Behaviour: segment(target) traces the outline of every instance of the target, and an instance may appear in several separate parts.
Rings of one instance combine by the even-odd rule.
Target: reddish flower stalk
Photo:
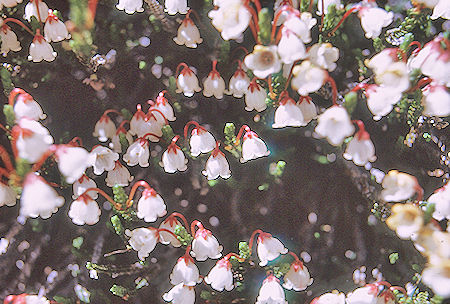
[[[161,138],[160,137],[153,133],[149,133],[151,132],[147,133],[140,138],[147,140],[147,138],[145,137],[149,136],[153,136],[157,138]]]
[[[422,48],[422,47],[421,43],[417,41],[415,41],[411,42],[408,46],[409,47],[415,46],[418,48],[414,50],[413,53],[420,51]]]
[[[352,92],[356,92],[362,89],[365,89],[370,85],[366,83],[360,83],[354,87],[351,91]]]
[[[191,70],[187,64],[183,62],[182,62],[178,64],[176,69],[176,73],[175,74],[177,78],[181,72],[182,74],[184,70],[185,72],[190,74],[191,72]],[[183,70],[181,71],[180,72],[180,67],[183,67]]]
[[[255,4],[257,12],[259,13],[261,9],[261,5],[259,0],[251,0],[251,2],[253,2]]]
[[[104,197],[115,209],[119,210],[123,210],[121,205],[114,201],[107,193],[102,190],[98,188],[92,187],[94,188],[89,188],[84,191],[80,196],[87,195],[88,192],[91,191],[95,191]]]
[[[433,81],[432,79],[428,77],[424,77],[419,80],[416,85],[409,90],[409,92],[413,92],[417,90],[418,89],[420,89],[425,86],[429,84]]]
[[[15,171],[8,153],[4,147],[0,145],[0,157],[2,160],[7,171],[12,172],[14,172]]]
[[[33,97],[22,89],[18,88],[14,88],[10,93],[9,95],[8,104],[12,106],[14,106],[16,100],[16,96],[20,94],[23,94],[25,98],[24,97],[25,102],[27,100],[32,100],[33,98]],[[5,20],[7,20],[6,18]],[[33,35],[34,37],[34,34]]]
[[[159,110],[158,109],[150,108],[148,111],[147,115],[148,117],[152,116],[156,121],[156,117],[150,112],[157,112],[162,115],[163,119],[164,118],[166,126],[168,123],[168,121],[164,114]]]
[[[407,292],[403,287],[397,286],[391,286],[390,289],[391,291],[396,290],[400,291],[402,293],[406,296],[407,296]]]
[[[171,217],[171,216],[180,218],[183,222],[183,225],[184,223],[186,229],[189,229],[189,225],[188,222],[183,214],[177,212],[173,212],[169,217]]]
[[[271,38],[271,42],[273,45],[275,37],[275,36],[278,20],[282,13],[286,12],[287,11],[294,14],[298,16],[299,14],[300,13],[291,6],[285,5],[279,10],[275,16],[272,25]]]
[[[201,222],[197,220],[194,220],[191,224],[191,234],[194,238],[196,233],[195,227],[199,228],[200,229],[204,229],[204,228]]]
[[[114,113],[120,116],[122,116],[122,113],[117,110],[113,109],[107,109],[109,110],[104,111],[103,115],[106,115],[110,113]]]
[[[176,150],[179,149],[180,149],[176,144],[177,140],[181,137],[178,135],[177,135],[173,137],[170,144],[169,145],[167,150],[169,151],[167,152],[171,152],[176,153]]]
[[[250,26],[256,42],[258,43],[256,44],[261,44],[259,38],[258,34],[259,32],[259,27],[258,16],[256,12],[249,4],[249,0],[244,1],[244,5],[252,16],[252,19],[250,23]]]
[[[190,121],[185,124],[184,131],[184,137],[186,141],[187,139],[188,131],[190,126],[193,125],[198,129],[203,130],[207,130],[204,127],[200,126],[198,122],[192,120]]]
[[[39,1],[42,1],[40,0],[34,0],[34,1],[36,8],[39,22],[41,23],[39,24],[42,24],[40,12],[39,5]]]
[[[354,12],[359,10],[361,8],[358,6],[354,6],[356,7],[353,7],[346,12],[339,22],[332,31],[328,33],[328,35],[329,37],[333,35],[335,32],[342,24],[345,20],[347,18]],[[322,18],[324,14],[324,12],[323,3],[322,5]],[[323,20],[322,23],[323,25]]]
[[[252,251],[254,240],[257,234],[261,234],[265,233],[260,229],[256,229],[258,230],[253,231],[249,240],[249,250],[251,254]]]
[[[132,206],[134,196],[139,186],[145,187],[148,190],[153,190],[153,188],[145,181],[141,180],[133,184],[131,191],[130,189],[130,191],[129,196],[126,202],[126,208],[128,208]]]
[[[308,8],[308,12],[312,13],[312,11],[314,0],[310,0],[309,7]]]
[[[13,18],[6,18],[3,22],[3,24],[6,24],[7,22],[11,22],[15,23],[19,25],[23,28],[29,33],[34,36],[34,32],[27,26],[24,23],[17,19]]]
[[[240,139],[243,134],[244,130],[247,132],[251,130],[247,125],[242,125],[239,131],[237,137],[236,135],[235,145],[239,145]]]
[[[358,120],[352,120],[352,123],[355,123],[358,127],[359,131],[357,132],[355,136],[360,140],[365,139],[365,140],[370,138],[370,137],[369,133],[365,130],[365,126],[363,122],[364,121]]]
[[[234,57],[236,56],[236,52],[240,50],[241,50],[246,54],[244,55],[248,55],[249,53],[249,51],[243,46],[239,46],[234,49],[233,50],[230,56],[230,57]]]
[[[72,139],[72,140],[68,142],[68,145],[76,146],[77,147],[81,147],[83,146],[82,139],[79,137],[77,136]]]
[[[229,260],[232,256],[236,258],[239,262],[242,262],[246,260],[242,258],[237,254],[232,252],[228,253],[224,258],[225,260]]]
[[[337,89],[336,84],[334,80],[331,76],[328,75],[326,82],[330,84],[331,85],[332,91],[333,105],[337,105]]]
[[[9,171],[4,168],[0,167],[0,178],[3,177],[9,178],[10,174],[10,171]]]
[[[176,238],[174,239],[178,239],[176,234],[175,234],[171,231],[167,229],[163,228],[158,228],[160,229],[157,229],[158,234],[162,231],[166,232],[170,234],[174,237]]]
[[[290,254],[294,259],[296,263],[304,264],[300,261],[300,260],[296,254],[290,251],[289,250],[287,254]]]
[[[57,147],[56,145],[51,145],[48,150],[42,155],[41,159],[32,166],[31,171],[35,172],[39,170],[47,159],[53,155],[56,151]]]

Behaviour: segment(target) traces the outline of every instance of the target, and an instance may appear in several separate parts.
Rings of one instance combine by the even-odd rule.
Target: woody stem
[[[93,187],[85,190],[81,196],[89,192],[90,191],[95,191],[104,197],[114,208],[118,210],[122,210],[122,206],[113,200],[107,193],[100,189],[95,187]]]
[[[145,188],[149,190],[152,189],[149,184],[145,181],[142,180],[137,182],[133,185],[128,198],[126,202],[126,206],[127,208],[131,207],[134,196],[139,186],[145,187]]]
[[[182,220],[184,225],[185,225],[186,229],[189,229],[189,225],[184,215],[180,213],[176,212],[174,212],[170,215],[173,216],[180,218]]]
[[[253,246],[255,236],[259,233],[260,234],[265,233],[260,229],[256,229],[258,230],[253,231],[249,240],[249,248],[251,254]]]
[[[361,8],[357,7],[352,7],[354,8],[349,9],[344,15],[339,22],[335,27],[328,35],[328,36],[332,36],[339,27],[341,26],[345,19],[349,17],[351,13],[352,13],[359,10]],[[324,14],[324,8],[322,4],[322,17]]]
[[[6,168],[9,172],[13,172],[14,171],[14,167],[13,166],[10,158],[8,153],[4,147],[0,145],[0,157],[2,160]]]
[[[197,227],[201,229],[205,229],[204,228],[201,222],[197,220],[194,220],[191,224],[191,234],[194,238],[195,234],[195,227]]]
[[[337,89],[336,84],[334,80],[331,76],[328,75],[326,82],[330,84],[332,89],[332,91],[333,105],[337,105]]]
[[[176,238],[174,239],[178,239],[177,235],[175,234],[171,231],[167,229],[163,228],[158,228],[160,229],[157,229],[158,234],[161,230],[162,231],[166,232],[170,234],[174,237]]]
[[[33,31],[22,22],[21,21],[14,18],[6,18],[3,22],[3,24],[6,24],[7,22],[11,22],[15,23],[19,25],[23,28],[29,33],[34,36],[35,35]]]

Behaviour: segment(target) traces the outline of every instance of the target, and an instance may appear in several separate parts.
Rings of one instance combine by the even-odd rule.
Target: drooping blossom
[[[317,43],[310,47],[307,55],[309,60],[315,65],[323,69],[325,69],[331,72],[335,70],[337,66],[336,62],[339,58],[339,49],[335,47],[329,43]]]
[[[300,65],[296,65],[292,71],[293,77],[291,82],[291,86],[302,96],[306,96],[313,92],[315,92],[321,88],[325,82],[328,76],[327,72],[321,68],[316,66],[309,60],[304,60]]]
[[[169,145],[167,149],[162,156],[162,160],[160,164],[164,169],[168,173],[174,173],[178,171],[184,171],[187,169],[186,165],[188,161],[185,156],[180,147],[176,143],[178,136],[171,140],[173,141]]]
[[[169,15],[174,15],[178,13],[183,14],[187,14],[189,10],[189,8],[187,5],[187,0],[166,0],[165,2],[164,0],[165,10]]]
[[[190,48],[196,48],[198,44],[202,43],[203,39],[200,37],[200,33],[197,27],[193,21],[188,14],[182,22],[177,31],[177,36],[173,38],[176,44],[180,45],[184,45]]]
[[[265,100],[266,100],[267,95],[266,90],[256,81],[256,77],[249,83],[247,91],[245,93],[245,103],[246,105],[245,110],[250,111],[255,110],[259,112],[260,112],[264,111],[267,107]]]
[[[175,121],[176,119],[173,108],[172,107],[166,97],[164,95],[167,93],[164,89],[163,91],[159,93],[156,99],[156,103],[153,106],[153,108],[159,110],[164,116],[168,121]]]
[[[119,0],[119,2],[116,6],[117,9],[119,10],[123,10],[128,14],[132,14],[135,12],[142,12],[144,11],[143,4],[143,0]]]
[[[95,156],[95,160],[93,164],[94,172],[94,174],[99,175],[100,175],[105,171],[109,171],[113,170],[115,166],[115,162],[119,159],[119,154],[106,147],[99,145],[97,145],[92,149],[91,154]]]
[[[1,19],[0,22],[0,32],[1,46],[1,50],[0,50],[3,55],[5,57],[10,50],[16,52],[20,51],[22,48],[19,41],[18,42],[17,36],[11,29],[9,26],[3,23],[3,19]]]
[[[313,279],[310,276],[308,269],[304,265],[300,260],[292,262],[288,272],[285,274],[283,287],[289,290],[293,289],[295,291],[300,291],[304,290],[313,283]]]
[[[417,233],[422,229],[424,223],[423,216],[421,211],[418,207],[411,204],[395,204],[391,209],[392,214],[386,221],[386,223],[390,229],[395,230],[396,234],[402,239],[410,239],[416,237]]]
[[[214,60],[212,64],[212,69],[209,74],[207,78],[204,80],[203,85],[203,94],[205,97],[209,97],[213,96],[217,99],[222,99],[225,91],[225,83],[219,72],[216,70],[217,60]]]
[[[39,32],[39,29],[38,29],[34,38],[33,41],[30,46],[28,60],[35,62],[40,62],[43,60],[50,62],[54,60],[56,57],[57,53],[55,52],[54,51],[52,47]]]
[[[220,258],[222,256],[221,251],[222,253],[223,248],[218,242],[216,238],[212,235],[211,231],[205,229],[198,221],[197,226],[200,228],[196,232],[194,238],[192,242],[192,248],[191,255],[198,261],[205,261],[207,258],[216,259]]]
[[[381,8],[376,6],[363,6],[359,11],[359,16],[361,20],[361,25],[365,33],[366,38],[377,38],[381,34],[382,28],[387,26],[391,24],[393,20],[394,14],[393,12],[388,12]]]
[[[170,275],[170,283],[173,285],[177,285],[181,283],[187,286],[194,286],[202,281],[200,277],[199,270],[191,256],[187,252],[185,255],[179,258]]]
[[[49,9],[47,5],[44,1],[40,0],[30,0],[25,7],[25,11],[24,18],[25,19],[29,22],[31,22],[31,17],[33,16],[37,18],[37,20],[43,23],[46,21],[48,14]]]
[[[150,158],[149,145],[148,140],[143,138],[137,138],[135,142],[128,147],[126,152],[123,156],[123,160],[127,163],[128,166],[134,166],[138,164],[142,167],[149,167],[149,156]]]
[[[47,41],[52,42],[58,42],[66,39],[70,39],[70,35],[65,24],[55,15],[54,15],[52,11],[50,10],[44,26],[44,36]]]
[[[108,115],[104,114],[103,114],[97,122],[96,122],[93,134],[93,136],[98,137],[99,142],[105,142],[109,139],[112,139],[116,132],[116,127],[114,123],[109,117]]]
[[[343,157],[348,160],[352,160],[356,165],[361,166],[365,166],[368,162],[372,162],[376,160],[375,152],[375,148],[372,141],[371,141],[369,133],[365,130],[364,125],[361,121],[357,121],[358,127],[359,125],[359,130],[349,142],[345,151]]]
[[[268,262],[273,260],[277,258],[281,254],[286,254],[288,251],[281,242],[281,241],[271,235],[271,234],[263,232],[258,236],[257,243],[257,251],[258,257],[260,261],[259,265],[263,267],[267,265]]]
[[[241,127],[240,133],[242,133],[245,129],[245,133],[243,137],[242,152],[242,156],[240,160],[243,163],[260,157],[269,156],[270,152],[267,147],[263,140],[261,140],[257,134],[245,125]],[[240,137],[238,134],[238,138]]]
[[[382,199],[387,202],[396,202],[403,201],[411,197],[415,193],[417,192],[419,186],[418,185],[417,179],[413,176],[406,173],[400,172],[396,170],[392,170],[383,178],[382,185],[383,189],[381,193]]]
[[[173,304],[194,304],[195,300],[195,291],[193,286],[187,286],[182,283],[180,283],[172,288],[171,290],[163,295],[163,299],[168,302],[170,302]]]
[[[46,116],[43,111],[40,105],[36,102],[32,96],[21,89],[14,88],[10,95],[10,99],[14,100],[14,106],[13,106],[15,117],[16,122],[22,118],[26,118],[37,121],[46,118]]]
[[[92,188],[97,188],[96,182],[92,179],[87,176],[87,175],[83,174],[78,180],[74,182],[72,186],[73,188],[73,194],[71,198],[76,199],[86,191],[87,189]],[[92,190],[86,193],[86,194],[94,200],[97,199],[98,195],[97,191]]]
[[[284,291],[277,278],[273,275],[269,275],[264,281],[259,291],[259,296],[258,294],[257,300],[255,304],[266,304],[270,303],[283,304],[289,304],[285,299],[285,295]]]
[[[15,141],[15,146],[18,152],[18,156],[26,160],[30,163],[35,163],[39,161],[49,149],[53,142],[53,138],[50,134],[49,131],[38,122],[27,118],[21,118],[16,125],[12,128],[12,136]]]
[[[167,214],[166,206],[162,198],[154,189],[150,188],[151,189],[145,189],[142,193],[141,197],[137,203],[137,217],[144,220],[146,222],[152,222],[156,221],[158,217],[161,217]]]
[[[277,47],[276,45],[267,46],[259,45],[259,44],[254,46],[253,52],[249,54],[244,58],[244,62],[247,67],[253,72],[256,77],[261,78],[265,78],[271,74],[278,73],[281,69],[282,65],[281,61],[278,56]]]
[[[341,106],[333,106],[329,108],[318,117],[318,124],[315,129],[315,131],[320,137],[325,138],[331,145],[338,146],[342,144],[345,138],[353,134],[355,129],[345,108]]]
[[[422,100],[422,104],[424,108],[423,114],[427,116],[432,116],[445,117],[450,115],[450,94],[448,90],[444,85],[435,84],[431,84],[427,86],[422,90],[423,95]]]
[[[65,178],[67,183],[72,184],[82,176],[87,168],[93,166],[96,159],[96,155],[91,154],[85,149],[81,147],[76,147],[68,145],[58,145],[56,148],[55,154],[58,165],[59,170]]]
[[[228,40],[232,39],[239,40],[243,38],[243,33],[249,25],[252,17],[250,13],[244,4],[243,0],[229,0],[225,1],[217,1],[216,5],[218,9],[212,10],[208,13],[208,17],[212,19],[211,22],[214,27],[220,32],[223,39]]]
[[[224,153],[220,151],[217,145],[206,162],[205,169],[202,174],[206,176],[208,180],[212,180],[216,179],[220,176],[221,178],[226,179],[230,177],[231,173],[227,159],[225,157]]]
[[[17,194],[10,186],[0,182],[0,207],[5,205],[8,206],[14,206],[16,203],[17,198]]]
[[[92,225],[96,224],[99,220],[100,215],[101,211],[96,201],[91,198],[88,194],[85,194],[80,196],[74,201],[72,203],[69,210],[68,214],[74,224],[78,225],[82,225],[86,224],[88,225]]]
[[[140,260],[145,260],[154,249],[158,241],[159,236],[158,229],[151,227],[146,228],[137,228],[131,231],[127,229],[125,233],[129,238],[130,236],[129,242],[133,249],[138,252],[138,256]]]
[[[124,187],[128,186],[130,181],[131,182],[134,178],[135,177],[131,175],[128,169],[119,162],[121,161],[117,161],[116,160],[114,169],[110,171],[109,170],[106,178],[105,181],[108,187],[112,187],[116,185],[122,186]]]
[[[178,93],[182,93],[187,97],[191,97],[193,96],[195,92],[200,92],[201,90],[198,83],[198,79],[194,72],[187,65],[183,63],[182,62],[179,66],[183,66],[183,68],[179,73],[178,77],[177,78],[177,88],[176,92]]]
[[[431,203],[435,204],[435,209],[432,215],[434,219],[438,220],[439,221],[443,220],[445,218],[450,220],[450,186],[448,181],[447,184],[443,186],[443,187],[436,190],[428,199],[428,203]]]
[[[175,230],[176,226],[182,226],[182,225],[175,216],[171,215],[170,216],[165,219],[165,220],[160,223],[159,229],[166,229],[174,233],[175,233]],[[171,234],[165,231],[160,231],[160,242],[165,245],[170,244],[174,247],[180,247],[181,245],[180,241]]]
[[[233,279],[233,274],[231,270],[232,265],[228,258],[224,257],[225,258],[220,259],[205,278],[205,283],[209,284],[215,290],[221,292],[225,289],[225,290],[230,291],[234,288]]]
[[[300,108],[294,100],[288,96],[281,99],[278,107],[275,112],[274,119],[274,123],[272,124],[272,128],[282,128],[290,126],[295,127],[305,126],[306,124],[303,117],[303,114]]]
[[[388,114],[392,111],[394,105],[399,102],[402,96],[402,92],[397,90],[393,90],[392,88],[373,84],[366,87],[365,94],[367,98],[367,105],[370,111],[374,115],[373,119],[377,121]]]
[[[193,122],[193,124],[196,124],[196,127],[192,130],[191,135],[189,142],[190,146],[190,151],[191,155],[195,157],[203,153],[207,153],[211,151],[215,148],[215,140],[212,134],[203,127]],[[187,135],[187,131],[188,123],[185,127],[185,135]]]

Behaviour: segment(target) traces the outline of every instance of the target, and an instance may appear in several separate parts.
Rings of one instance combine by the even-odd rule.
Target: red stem
[[[308,12],[312,13],[312,11],[314,0],[310,0],[309,7],[308,8]],[[323,15],[323,12],[322,13]]]
[[[194,238],[195,236],[195,227],[198,227],[200,229],[204,229],[204,228],[201,222],[197,220],[194,220],[191,224],[191,234]]]
[[[147,133],[140,138],[147,140],[146,137],[149,136],[153,136],[157,138],[161,138],[160,137],[153,133]]]
[[[118,210],[122,210],[122,206],[113,200],[107,193],[102,190],[98,188],[92,187],[94,188],[89,188],[84,191],[80,196],[85,195],[90,191],[95,191],[101,195],[113,206]]]
[[[296,254],[290,251],[289,250],[287,254],[289,254],[293,257],[294,257],[296,263],[300,263],[303,264],[300,260]]]
[[[164,114],[159,110],[154,108],[150,108],[148,111],[147,115],[150,115],[154,117],[153,113],[152,115],[151,112],[155,112],[155,111],[162,115],[163,119],[164,118],[166,126],[168,123],[168,121]],[[155,119],[156,121],[156,116]]]
[[[235,145],[239,145],[240,139],[240,138],[242,135],[245,129],[246,132],[250,131],[250,128],[246,125],[242,125],[239,131],[237,136],[236,137]]]
[[[423,188],[421,187],[417,181],[417,178],[416,180],[416,184],[415,188],[417,195],[416,201],[419,202],[423,200],[424,192]]]
[[[290,6],[286,5],[279,10],[275,16],[272,24],[271,39],[271,43],[273,44],[274,42],[275,34],[277,26],[278,20],[282,13],[286,11],[289,11],[293,13],[296,11]]]
[[[257,12],[259,13],[261,9],[261,5],[259,0],[250,0],[255,4]]]
[[[321,23],[319,27],[319,31],[322,32],[324,20],[325,10],[324,4],[324,0],[321,0],[322,10],[321,19]]]
[[[105,111],[104,111],[103,115],[106,115],[110,113],[115,113],[119,115],[120,116],[122,116],[122,113],[117,110],[113,109],[109,109]]]
[[[123,120],[120,124],[118,128],[116,129],[124,128],[124,126],[127,122],[128,123],[130,122],[127,120]]]
[[[4,168],[0,167],[0,177],[4,177],[9,178],[11,171],[9,171]]]
[[[334,80],[331,76],[328,75],[326,82],[327,82],[331,85],[332,89],[332,93],[333,103],[335,105],[337,105],[337,89],[336,84]]]
[[[7,22],[11,22],[15,23],[19,25],[23,28],[29,33],[34,36],[35,35],[33,31],[22,22],[21,21],[14,18],[6,18],[3,22],[3,24],[6,24]]]
[[[12,106],[14,106],[16,100],[16,96],[20,94],[29,94],[22,89],[18,88],[15,88],[10,92],[9,97],[8,104]],[[7,17],[4,22],[8,19]],[[31,95],[30,96],[32,99]],[[34,37],[34,34],[33,35]]]
[[[195,125],[196,128],[204,130],[204,128],[199,125],[198,122],[192,120],[190,121],[185,124],[184,131],[184,136],[185,140],[187,140],[187,136],[190,125]]]
[[[153,188],[145,181],[142,180],[137,182],[132,186],[131,192],[130,190],[129,196],[126,202],[126,208],[128,208],[132,206],[134,196],[139,186],[145,187],[146,189],[150,190]]]
[[[189,229],[189,225],[184,215],[180,213],[176,212],[174,212],[169,216],[172,216],[180,218],[183,222],[183,225],[184,223],[186,229]]]
[[[366,89],[369,85],[366,83],[360,83],[354,87],[351,91],[352,92],[356,92],[362,89]]]
[[[40,24],[42,24],[40,12],[39,5],[39,1],[42,1],[40,0],[35,0],[35,4],[37,12],[38,17]]]
[[[253,246],[254,240],[254,239],[258,233],[260,234],[265,233],[262,230],[258,229],[254,231],[253,232],[249,240],[249,249],[251,254]]]
[[[237,254],[232,252],[228,253],[224,258],[224,259],[229,260],[229,257],[230,259],[232,255],[233,256],[237,259],[238,259],[239,262],[242,262],[246,260],[242,258]]]
[[[257,44],[261,44],[259,38],[259,36],[257,35],[259,32],[259,28],[258,17],[256,11],[248,4],[249,0],[246,0],[244,4],[244,5],[250,13],[252,15],[252,19],[256,34],[255,41],[256,39]],[[254,35],[255,37],[255,34]]]
[[[81,147],[83,146],[82,139],[79,137],[77,136],[72,139],[72,140],[68,142],[68,145],[72,145],[76,146]]]
[[[407,296],[407,292],[403,287],[397,286],[391,286],[390,289],[391,291],[396,290],[400,291],[402,293],[406,296]]]
[[[54,154],[57,148],[57,146],[55,145],[51,145],[48,150],[42,155],[41,159],[32,166],[31,171],[35,172],[39,170],[47,159]]]
[[[420,79],[414,87],[409,90],[409,92],[413,92],[418,89],[422,88],[422,87],[427,85],[430,84],[433,80],[431,78],[425,77],[421,79]]]
[[[377,286],[383,285],[384,286],[388,288],[392,287],[390,286],[392,285],[388,282],[384,281],[380,281],[373,283]]]
[[[15,171],[8,153],[4,147],[0,145],[0,157],[2,160],[6,168],[9,172],[13,172]]]
[[[332,36],[335,32],[342,24],[346,18],[350,16],[350,14],[354,12],[359,10],[361,8],[358,6],[354,6],[356,7],[353,7],[346,12],[339,22],[335,27],[328,35],[328,36]],[[324,14],[324,7],[322,7],[322,17]]]
[[[166,232],[170,234],[174,237],[176,238],[174,239],[178,239],[177,235],[175,234],[171,231],[167,229],[163,228],[159,228],[158,230],[157,228],[158,235],[160,231],[162,231]]]
[[[244,51],[246,56],[247,54],[248,56],[249,52],[244,46],[238,46],[240,47],[236,47],[232,52],[230,57],[234,57],[235,56],[237,51],[240,50]]]
[[[422,48],[422,47],[421,43],[417,41],[415,41],[411,42],[408,46],[408,47],[417,46],[417,49],[412,52],[420,51]]]
[[[182,67],[186,68],[190,70],[189,66],[186,63],[182,62],[178,64],[176,70],[176,74],[175,72],[176,77],[178,77],[180,70],[179,72],[180,67]]]

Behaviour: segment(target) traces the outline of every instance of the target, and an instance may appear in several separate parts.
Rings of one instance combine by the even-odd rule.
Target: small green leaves
[[[395,264],[396,262],[399,258],[399,254],[396,252],[392,253],[389,256],[389,260],[390,264]]]
[[[14,85],[11,78],[11,74],[10,70],[5,66],[11,66],[7,64],[3,64],[0,69],[0,78],[4,89],[4,93],[7,97],[14,87]]]
[[[14,110],[12,105],[6,104],[3,108],[3,112],[6,118],[6,122],[8,126],[12,127],[14,125],[15,119],[15,115]]]
[[[118,285],[114,284],[110,289],[110,291],[112,294],[117,296],[123,298],[123,299],[128,297],[130,292],[128,289],[128,288]]]
[[[351,115],[355,109],[357,105],[358,100],[356,92],[348,92],[344,97],[345,101],[344,106],[349,114]]]
[[[262,44],[267,45],[270,43],[271,32],[272,26],[272,17],[270,12],[268,8],[262,8],[258,14],[258,23],[260,31],[258,33],[259,38]]]
[[[74,289],[77,296],[79,300],[85,303],[90,303],[90,299],[91,293],[84,287],[79,284],[77,284]]]
[[[276,163],[271,163],[269,167],[269,174],[274,176],[277,177],[281,177],[283,174],[284,170],[286,166],[286,162],[282,160],[281,160]]]
[[[178,239],[181,243],[183,246],[187,246],[192,242],[193,238],[187,231],[185,227],[180,225],[177,225],[174,232]]]
[[[162,130],[162,136],[163,138],[166,142],[170,142],[175,135],[173,131],[173,130],[170,125],[164,125],[161,130]]]
[[[81,247],[84,241],[84,238],[81,236],[77,237],[72,240],[72,246],[77,249],[79,250]]]
[[[290,264],[288,263],[280,263],[280,265],[276,266],[273,267],[273,271],[274,275],[278,278],[280,278],[286,274],[289,270],[290,268]]]
[[[119,135],[119,140],[121,147],[122,151],[126,151],[128,149],[129,145],[129,143],[126,137],[126,134],[122,133],[121,133]]]
[[[124,232],[124,228],[122,224],[118,215],[113,215],[110,220],[111,220],[112,226],[113,226],[116,233],[117,234],[120,236],[122,236]]]
[[[251,252],[249,246],[247,242],[239,242],[239,255],[241,258],[246,259],[250,258],[251,254]]]
[[[114,185],[112,189],[113,190],[114,200],[118,203],[122,204],[126,202],[128,198],[128,197],[125,192],[125,191],[122,186],[118,185]]]
[[[128,120],[132,120],[131,119],[133,115],[128,109],[122,108],[121,111],[120,111],[124,119]]]

